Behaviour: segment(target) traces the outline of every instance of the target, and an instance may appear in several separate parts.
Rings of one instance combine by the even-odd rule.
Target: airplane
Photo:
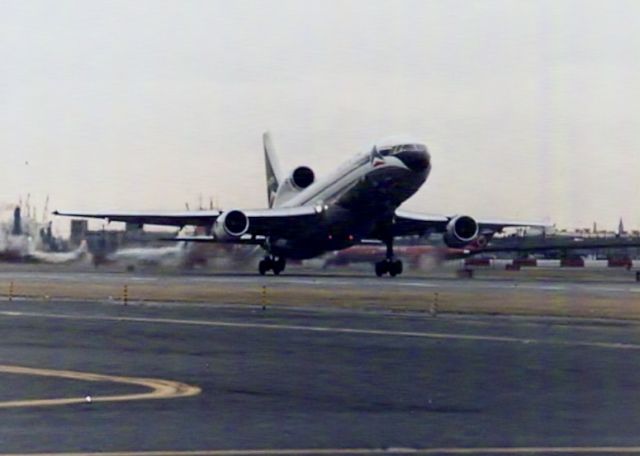
[[[171,240],[181,241],[258,244],[267,252],[259,264],[258,271],[262,276],[271,270],[275,276],[285,270],[287,260],[303,260],[370,241],[383,243],[386,247],[384,258],[375,263],[375,272],[378,277],[388,274],[393,277],[403,273],[403,263],[394,254],[394,239],[403,236],[441,233],[446,245],[453,248],[464,247],[481,236],[493,234],[507,227],[547,227],[547,224],[532,222],[514,222],[495,220],[478,220],[468,215],[428,215],[401,210],[400,205],[418,191],[426,181],[432,169],[431,154],[423,143],[409,137],[391,137],[377,142],[368,150],[352,158],[323,179],[317,179],[313,170],[307,166],[298,166],[287,174],[283,173],[276,156],[270,135],[267,131],[263,136],[263,142],[266,172],[268,208],[252,210],[233,209],[225,211],[216,210],[171,212],[98,212],[94,213],[55,211],[53,215],[89,218],[97,218],[140,225],[149,224],[182,227],[189,225],[206,228],[206,236],[177,236]]]

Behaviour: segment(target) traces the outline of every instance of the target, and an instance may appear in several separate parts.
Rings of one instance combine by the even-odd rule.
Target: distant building
[[[88,230],[88,220],[83,220],[73,219],[70,223],[70,244],[76,246],[80,245],[81,242],[86,239],[87,234]]]
[[[624,227],[623,220],[624,219],[620,218],[618,228],[617,236],[623,236],[625,233]]]

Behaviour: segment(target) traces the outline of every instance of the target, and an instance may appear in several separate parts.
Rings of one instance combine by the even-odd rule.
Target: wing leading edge
[[[218,218],[225,213],[220,211],[157,212],[159,213],[145,212],[136,213],[130,212],[102,212],[94,213],[55,211],[54,215],[83,218],[94,218],[143,225],[147,224],[178,227],[191,226],[203,226],[208,228],[212,227]],[[295,233],[314,223],[319,215],[313,207],[306,206],[288,208],[266,209],[240,211],[246,215],[249,221],[248,236],[286,236],[291,233]]]
[[[211,226],[221,214],[221,211],[192,211],[170,212],[100,212],[94,213],[76,212],[54,211],[54,215],[82,218],[91,218],[104,219],[108,221],[122,222],[142,225],[147,224],[156,225],[181,227],[186,226]]]

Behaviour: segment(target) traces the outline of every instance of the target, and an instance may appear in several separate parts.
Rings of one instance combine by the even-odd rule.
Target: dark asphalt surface
[[[450,316],[431,318],[423,315],[321,310],[306,310],[175,304],[122,305],[103,303],[13,301],[0,303],[0,364],[174,380],[202,387],[202,394],[188,398],[27,408],[0,409],[0,453],[109,451],[313,448],[565,447],[640,446],[640,327],[635,322]],[[139,387],[0,373],[0,400],[139,392]]]

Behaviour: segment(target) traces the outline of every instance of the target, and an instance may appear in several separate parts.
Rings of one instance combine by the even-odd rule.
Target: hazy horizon
[[[391,1],[276,1],[101,1],[0,1],[0,145],[5,162],[0,173],[0,204],[11,204],[29,194],[40,211],[48,193],[51,210],[182,210],[187,200],[194,209],[201,193],[205,207],[211,195],[223,208],[253,208],[266,206],[261,133],[270,130],[284,168],[307,164],[320,176],[383,136],[404,132],[423,139],[432,153],[434,168],[427,184],[403,207],[422,212],[533,220],[549,219],[561,227],[592,226],[614,229],[622,216],[628,229],[640,227],[640,120],[637,115],[640,102],[640,33],[637,29],[640,3],[633,1]]]

